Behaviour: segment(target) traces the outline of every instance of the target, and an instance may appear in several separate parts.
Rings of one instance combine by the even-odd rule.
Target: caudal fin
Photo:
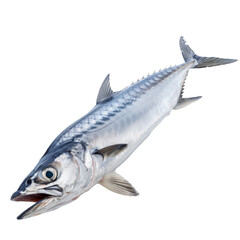
[[[232,63],[238,60],[234,59],[228,59],[212,57],[202,57],[197,55],[186,43],[186,42],[183,37],[180,37],[180,48],[182,52],[183,57],[186,63],[187,62],[195,59],[197,62],[197,64],[193,67],[196,68],[200,68],[216,66],[221,65]]]

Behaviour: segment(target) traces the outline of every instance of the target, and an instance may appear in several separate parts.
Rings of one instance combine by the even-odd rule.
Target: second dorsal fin
[[[97,104],[102,101],[106,99],[112,95],[113,93],[113,92],[110,85],[110,74],[108,74],[104,80],[99,90],[96,102]]]

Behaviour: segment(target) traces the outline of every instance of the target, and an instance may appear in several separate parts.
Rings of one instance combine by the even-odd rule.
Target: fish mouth
[[[63,192],[61,188],[57,186],[53,186],[53,187],[46,188],[36,193],[31,193],[27,194],[25,193],[21,193],[21,191],[17,191],[11,196],[11,200],[14,201],[18,201],[35,202],[35,204],[30,207],[20,214],[17,218],[18,220],[27,218],[38,215],[45,212],[49,211],[54,207],[56,206],[58,201],[63,194]]]

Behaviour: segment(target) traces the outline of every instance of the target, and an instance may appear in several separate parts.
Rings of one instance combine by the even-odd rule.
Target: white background
[[[201,100],[184,109],[172,112],[126,162],[117,171],[131,182],[140,193],[139,197],[128,197],[115,194],[100,186],[96,186],[76,201],[55,211],[32,218],[19,221],[15,217],[32,204],[19,202],[11,202],[10,197],[38,161],[51,142],[63,129],[86,113],[94,106],[99,87],[107,74],[111,72],[111,82],[113,90],[119,90],[141,77],[156,70],[183,62],[178,44],[179,38],[182,34],[198,55],[232,58],[240,58],[239,13],[238,1],[203,0],[199,1],[108,1],[104,0],[98,1],[13,1],[9,0],[0,2],[0,65],[1,147],[0,202],[1,224],[0,239],[7,239],[144,239],[240,239],[240,155],[239,151],[240,121],[239,109],[240,93],[239,62],[219,67],[191,70],[186,83],[185,97],[203,95]]]

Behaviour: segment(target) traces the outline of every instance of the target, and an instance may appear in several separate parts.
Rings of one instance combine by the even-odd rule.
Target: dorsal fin
[[[102,101],[111,96],[113,92],[110,85],[110,74],[108,74],[104,80],[99,90],[99,91],[96,102],[97,104]]]

